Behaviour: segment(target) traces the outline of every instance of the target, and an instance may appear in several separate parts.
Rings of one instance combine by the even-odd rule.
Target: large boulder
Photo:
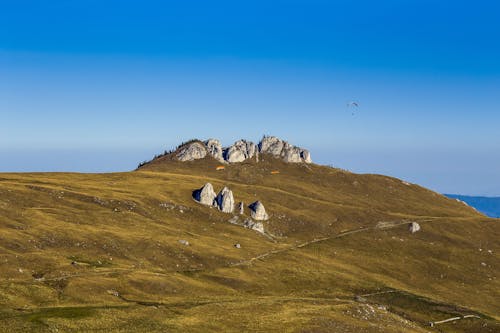
[[[244,140],[237,141],[225,151],[225,160],[230,163],[235,163],[242,162],[247,159],[251,158],[255,156],[257,152],[257,146],[252,142]]]
[[[207,154],[207,150],[205,146],[205,145],[200,142],[193,142],[188,144],[187,144],[183,147],[179,151],[176,156],[179,161],[191,161],[204,158]]]
[[[215,200],[216,204],[217,202],[217,207],[223,212],[228,213],[232,213],[234,210],[234,199],[232,191],[228,188],[224,187],[218,194]]]
[[[202,204],[210,206],[213,205],[214,199],[216,198],[216,194],[211,183],[206,183],[202,188],[196,191],[194,196],[197,201]]]
[[[215,139],[209,139],[204,142],[204,143],[208,151],[208,153],[220,162],[225,162],[223,155],[223,149],[221,144],[219,140]]]
[[[263,204],[259,201],[256,201],[249,206],[251,214],[251,217],[256,220],[268,220],[269,218],[268,214],[267,214]]]

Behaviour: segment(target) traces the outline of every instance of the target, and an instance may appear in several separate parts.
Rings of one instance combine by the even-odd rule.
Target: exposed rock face
[[[179,161],[191,161],[204,158],[207,155],[207,151],[206,146],[199,142],[192,142],[187,145],[180,150],[176,156]]]
[[[272,136],[266,136],[260,141],[259,146],[259,151],[262,153],[267,153],[277,157],[280,156],[283,150],[284,146],[284,141],[276,137]]]
[[[295,147],[290,147],[284,146],[287,148],[283,150],[284,152],[283,160],[286,162],[291,163],[298,163],[302,162],[301,152],[299,148]]]
[[[228,213],[232,213],[234,209],[234,199],[232,191],[229,188],[225,187],[219,192],[215,200],[219,209],[223,212]]]
[[[256,201],[249,206],[251,213],[251,217],[256,220],[267,220],[270,218],[269,217],[265,210],[264,206],[260,201]]]
[[[272,155],[273,157],[280,158],[289,163],[312,163],[311,157],[309,151],[292,145],[286,141],[273,136],[265,136],[258,145],[252,142],[244,140],[239,140],[229,147],[223,148],[219,140],[215,139],[209,139],[203,142],[196,141],[187,144],[180,149],[176,156],[179,161],[191,161],[204,158],[208,154],[221,163],[239,163],[249,159],[254,158],[258,162],[260,153]]]
[[[419,231],[421,229],[420,225],[416,222],[411,222],[409,225],[409,230],[411,233],[415,233]]]
[[[283,158],[284,161],[290,163],[312,163],[311,157],[309,151],[292,145],[285,141],[273,136],[265,136],[259,144],[259,153],[265,153],[270,154],[277,158]]]
[[[216,194],[211,183],[206,183],[202,188],[196,191],[194,196],[196,200],[202,204],[210,206],[213,205],[214,199],[216,198]]]
[[[244,203],[242,202],[241,201],[238,205],[239,214],[242,215],[244,214]]]
[[[227,162],[231,163],[235,163],[242,162],[247,159],[254,157],[257,153],[257,146],[252,142],[244,140],[237,141],[225,151],[225,155],[224,157]]]
[[[219,140],[215,139],[209,139],[204,142],[209,154],[211,155],[217,160],[221,162],[225,162],[223,155],[223,149],[221,144]]]

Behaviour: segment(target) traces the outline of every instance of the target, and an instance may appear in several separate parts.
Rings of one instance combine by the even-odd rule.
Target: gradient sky
[[[310,149],[314,160],[358,172],[387,174],[418,183],[440,192],[479,195],[500,195],[500,4],[497,0],[472,2],[411,0],[377,1],[270,1],[192,1],[62,0],[40,1],[0,1],[0,171],[74,171],[95,172],[131,170],[140,162],[187,139],[217,137],[227,145],[242,137],[258,141],[263,134],[273,134]],[[345,104],[353,99],[360,105],[354,117]]]

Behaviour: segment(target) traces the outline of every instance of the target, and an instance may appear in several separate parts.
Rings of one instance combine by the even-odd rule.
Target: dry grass
[[[499,332],[500,286],[498,281],[500,228],[497,220],[485,218],[466,206],[415,185],[408,185],[396,179],[377,175],[359,175],[327,167],[286,164],[265,156],[262,162],[226,166],[225,170],[216,170],[218,163],[209,159],[184,164],[170,160],[167,155],[131,173],[93,174],[56,173],[0,174],[0,332],[91,332],[240,331],[263,332],[429,332],[428,322],[462,314],[477,314],[483,319],[469,319],[435,328],[445,332]],[[226,222],[231,216],[200,205],[192,200],[191,192],[209,180],[217,190],[226,185],[232,189],[237,201],[251,202],[260,199],[272,217],[266,226],[274,239]],[[410,234],[407,229],[408,221],[419,221],[422,232]],[[189,240],[190,246],[179,244],[180,239]]]

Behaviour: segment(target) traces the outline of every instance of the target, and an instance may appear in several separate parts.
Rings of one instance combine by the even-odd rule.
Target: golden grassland
[[[181,163],[163,156],[133,172],[101,174],[47,173],[0,174],[0,332],[378,332],[499,332],[500,309],[499,256],[500,225],[498,220],[486,218],[467,206],[416,185],[380,175],[361,175],[319,165],[289,164],[264,156],[264,160],[226,166],[225,170],[215,170],[219,163],[210,159]],[[224,186],[232,188],[236,200],[247,204],[260,199],[271,216],[265,224],[267,236],[227,222],[233,216],[198,204],[192,198],[192,191],[211,181],[217,191]],[[467,314],[479,316],[430,327],[429,322]],[[412,221],[418,222],[423,230],[414,234],[408,232],[408,223]],[[182,245],[178,240],[187,240],[190,246]]]

